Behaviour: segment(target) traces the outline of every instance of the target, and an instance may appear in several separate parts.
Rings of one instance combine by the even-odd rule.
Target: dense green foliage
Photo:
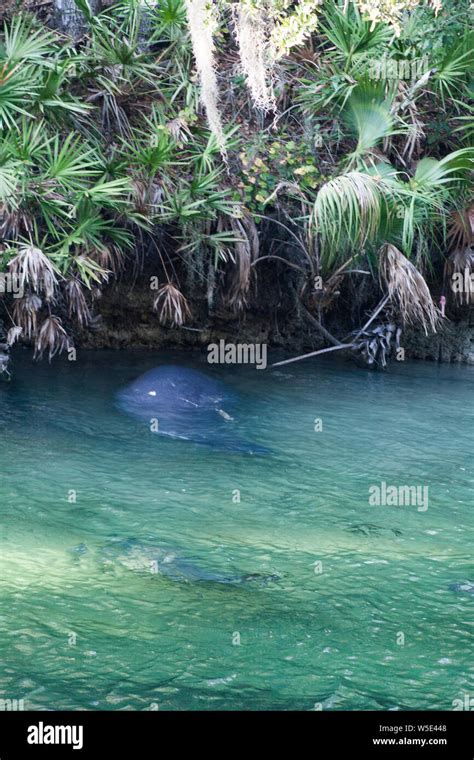
[[[122,269],[152,259],[159,279],[158,290],[149,296],[163,323],[181,324],[190,314],[181,280],[184,272],[194,272],[206,298],[221,300],[229,309],[239,309],[252,302],[252,277],[258,257],[274,257],[280,273],[298,278],[304,304],[314,307],[312,283],[318,275],[324,280],[322,310],[331,303],[333,291],[351,264],[365,262],[375,274],[379,264],[394,303],[408,320],[425,317],[434,328],[438,316],[419,272],[439,271],[451,252],[451,267],[460,270],[470,261],[469,172],[473,157],[471,145],[473,36],[469,26],[469,2],[447,2],[439,15],[422,5],[406,15],[398,38],[387,24],[370,24],[351,3],[324,2],[318,27],[309,40],[279,62],[275,71],[276,113],[261,114],[254,106],[245,85],[234,43],[226,26],[219,31],[217,43],[222,80],[220,107],[226,131],[226,156],[222,154],[202,112],[183,0],[166,0],[150,8],[135,0],[120,1],[94,15],[85,0],[76,0],[86,17],[87,33],[74,41],[47,27],[42,20],[19,13],[4,21],[0,46],[0,232],[3,270],[19,277],[26,294],[13,302],[11,340],[35,337],[37,352],[61,350],[70,342],[75,320],[84,326],[90,323],[92,298]],[[414,263],[419,280],[409,299],[404,289],[405,258]]]

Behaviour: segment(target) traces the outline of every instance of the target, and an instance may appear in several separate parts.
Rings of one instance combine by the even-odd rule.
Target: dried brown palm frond
[[[41,359],[47,350],[49,362],[56,354],[61,353],[69,348],[70,342],[66,332],[62,326],[61,319],[51,314],[43,323],[40,328],[37,335],[35,345],[34,358]]]
[[[191,316],[191,313],[186,299],[179,289],[171,283],[168,283],[159,289],[153,304],[153,310],[159,313],[159,322],[164,325],[177,326],[182,326],[186,320]]]
[[[89,257],[98,264],[106,272],[116,274],[123,269],[124,263],[124,254],[117,246],[113,245],[109,246],[103,245],[89,252]]]
[[[159,182],[155,181],[146,180],[138,178],[134,178],[131,182],[131,196],[136,211],[144,216],[158,214],[163,205],[164,195],[163,187]]]
[[[176,117],[175,119],[169,121],[166,125],[174,141],[178,143],[181,146],[187,143],[192,135],[186,120],[180,117]]]
[[[454,301],[460,306],[474,303],[474,247],[470,245],[462,249],[458,249],[452,252],[446,261],[444,271],[444,278],[448,291],[453,294]]]
[[[148,184],[146,180],[138,177],[134,177],[134,178],[130,180],[130,197],[135,206],[135,209],[142,214],[146,206],[147,184]]]
[[[430,331],[435,332],[442,316],[433,302],[429,289],[423,277],[413,264],[393,245],[385,244],[379,252],[379,266],[380,278],[387,288],[390,299],[398,308],[403,321],[410,324],[421,324],[426,334]]]
[[[416,109],[413,104],[408,108],[409,116],[409,122],[404,146],[402,154],[409,164],[411,163],[415,155],[420,156],[421,146],[425,137],[424,123],[419,117]]]
[[[57,285],[57,271],[48,256],[40,249],[32,245],[21,245],[17,254],[9,263],[10,272],[17,280],[23,289],[27,285],[37,292],[42,292],[46,300],[49,301],[53,299]]]
[[[10,209],[6,204],[0,204],[0,239],[9,240],[17,239],[21,232],[27,233],[31,231],[32,225],[30,216],[19,209]]]
[[[406,159],[407,163],[411,163],[415,155],[419,155],[425,135],[424,129],[425,125],[421,118],[414,94],[422,83],[422,79],[412,85],[405,81],[399,79],[397,93],[392,108],[393,113],[406,121],[407,130],[402,152],[403,159]]]
[[[7,343],[9,347],[13,345],[19,338],[23,332],[23,328],[19,325],[14,325],[8,330],[7,335]]]
[[[103,293],[101,288],[99,287],[92,287],[90,293],[91,291],[91,297],[93,302],[98,301],[102,298]]]
[[[91,317],[90,310],[86,300],[83,287],[77,279],[71,279],[66,283],[65,290],[65,294],[67,299],[69,316],[76,319],[81,326],[85,326],[89,324]]]
[[[100,91],[92,94],[89,100],[91,100],[102,97],[102,102],[101,113],[103,130],[108,133],[117,131],[122,137],[130,137],[132,132],[129,119],[126,112],[120,103],[118,99],[113,93]],[[110,76],[113,82],[122,68],[119,66],[105,68],[105,70]]]
[[[233,245],[233,256],[234,266],[227,271],[223,299],[224,303],[235,311],[242,310],[246,306],[251,283],[251,277],[253,272],[252,263],[259,257],[259,241],[258,232],[252,216],[247,212],[240,218],[231,218],[230,222],[235,238]]]
[[[13,318],[16,325],[22,327],[25,337],[29,338],[36,333],[37,319],[37,314],[42,305],[42,301],[40,297],[33,293],[29,292],[21,298],[15,300],[13,310]]]
[[[474,243],[474,203],[468,208],[452,212],[448,225],[448,233],[447,240],[450,250],[462,251]]]

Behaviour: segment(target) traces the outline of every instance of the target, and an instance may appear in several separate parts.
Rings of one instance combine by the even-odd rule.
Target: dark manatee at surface
[[[236,410],[238,398],[225,384],[198,371],[176,366],[161,366],[145,373],[116,394],[117,405],[123,411],[144,422],[150,431],[175,438],[186,440],[224,450],[257,454],[269,453],[269,449],[241,438],[236,431]]]

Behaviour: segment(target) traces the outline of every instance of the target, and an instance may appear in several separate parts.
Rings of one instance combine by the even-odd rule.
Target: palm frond
[[[313,222],[316,230],[321,236],[322,265],[328,269],[352,249],[362,250],[367,241],[376,241],[383,217],[387,212],[387,207],[394,194],[393,188],[382,176],[356,171],[352,171],[329,180],[322,186],[317,195],[313,211]]]
[[[392,33],[388,26],[384,24],[373,24],[362,16],[355,3],[348,3],[345,10],[339,9],[335,3],[327,3],[323,8],[324,15],[320,25],[320,30],[334,46],[346,61],[346,65],[351,63],[355,57],[362,56],[379,48],[383,49],[387,45]]]
[[[356,88],[348,99],[344,111],[345,120],[350,129],[354,133],[357,140],[357,145],[354,151],[347,156],[349,164],[358,161],[389,136],[399,133],[401,129],[395,129],[394,120],[391,111],[389,102],[369,92]]]
[[[38,92],[38,81],[37,76],[31,68],[27,67],[20,69],[16,66],[10,69],[6,64],[2,67],[0,61],[0,129],[5,128],[16,128],[18,118],[22,116],[31,118],[33,114],[27,109],[32,107],[32,101]]]
[[[37,321],[37,316],[42,304],[41,298],[36,294],[29,292],[22,297],[15,300],[13,310],[13,317],[15,324],[21,328],[25,337],[30,338],[36,333]]]
[[[58,272],[54,264],[42,250],[35,246],[31,245],[22,245],[15,256],[11,258],[8,265],[11,273],[18,281],[22,289],[27,286],[39,293],[44,293],[46,300],[53,300],[58,281]]]
[[[86,300],[82,284],[76,278],[70,278],[67,282],[64,289],[68,304],[69,316],[72,318],[76,318],[80,325],[85,326],[90,323],[91,315],[90,310]]]
[[[448,230],[447,241],[450,249],[463,250],[474,244],[474,203],[467,208],[452,212],[448,224]]]
[[[18,341],[21,336],[23,332],[23,328],[19,325],[14,325],[7,331],[7,345],[11,347],[13,345]]]
[[[182,326],[191,315],[191,313],[186,299],[182,293],[176,286],[171,283],[167,283],[159,289],[153,304],[153,310],[159,312],[159,322],[164,325],[169,325],[173,327]]]
[[[444,54],[441,60],[437,64],[433,76],[433,83],[435,90],[441,98],[444,105],[447,100],[452,100],[462,95],[469,81],[469,77],[473,70],[474,64],[474,32],[468,30],[459,42],[454,43]]]
[[[48,360],[50,361],[56,355],[66,350],[70,347],[70,340],[63,326],[60,318],[51,314],[45,320],[38,331],[35,343],[34,359],[41,359],[46,351],[48,352]]]
[[[381,281],[387,288],[390,299],[398,308],[403,321],[410,324],[418,324],[422,326],[426,334],[430,331],[435,333],[440,321],[440,313],[433,301],[428,287],[424,278],[416,268],[394,245],[385,244],[379,252],[379,270]]]
[[[0,58],[10,64],[27,63],[45,66],[53,66],[51,57],[57,49],[57,41],[53,32],[37,26],[34,20],[23,15],[19,14],[14,16],[10,23],[5,25],[3,32],[4,38],[3,50]]]
[[[414,189],[419,190],[425,190],[431,193],[439,189],[448,183],[461,181],[466,172],[474,168],[474,148],[463,148],[449,154],[440,160],[427,157],[423,158],[418,164],[411,184]]]
[[[243,214],[241,218],[233,218],[229,219],[234,238],[232,250],[232,266],[227,269],[223,302],[234,311],[241,311],[246,306],[250,289],[253,263],[259,256],[259,237],[255,223],[249,212]]]
[[[471,245],[464,248],[459,248],[453,251],[446,261],[444,272],[444,279],[448,290],[452,295],[456,304],[460,306],[474,304],[474,251]]]

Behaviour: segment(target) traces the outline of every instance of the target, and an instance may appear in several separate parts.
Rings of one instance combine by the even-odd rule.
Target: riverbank
[[[109,290],[105,290],[98,305],[99,320],[94,330],[82,329],[76,336],[77,349],[206,349],[208,345],[223,339],[229,343],[266,343],[270,349],[279,349],[292,355],[322,349],[328,344],[297,306],[279,308],[275,297],[273,306],[266,312],[249,309],[239,316],[222,310],[209,315],[205,301],[196,299],[191,306],[194,317],[188,326],[171,327],[162,325],[151,307],[150,289],[122,280]],[[436,334],[426,334],[420,329],[408,327],[403,331],[401,342],[406,358],[436,362],[474,364],[474,311],[466,310],[464,318],[457,321],[449,319],[442,321]],[[347,313],[336,312],[325,325],[332,334],[341,335],[348,329]],[[267,301],[271,298],[267,287],[266,292]]]

